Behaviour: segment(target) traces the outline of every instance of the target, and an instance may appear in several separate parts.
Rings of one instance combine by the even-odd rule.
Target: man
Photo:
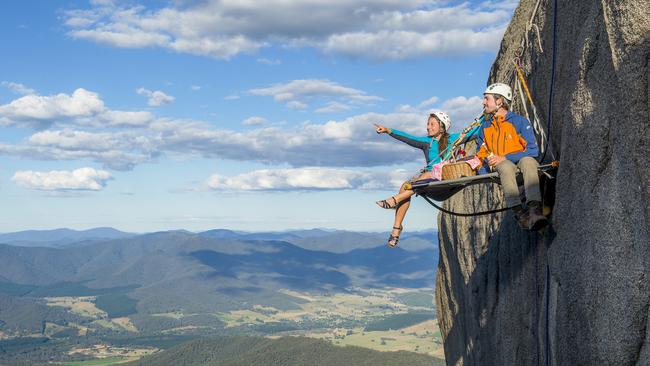
[[[483,105],[485,113],[492,116],[483,122],[477,141],[479,148],[477,155],[483,165],[487,163],[494,170],[498,172],[505,197],[506,205],[512,207],[518,222],[521,227],[528,230],[538,230],[548,225],[548,220],[543,216],[539,183],[537,157],[539,152],[535,137],[534,131],[529,121],[524,117],[509,111],[512,98],[512,90],[507,84],[496,83],[487,87],[484,93]],[[523,173],[526,201],[526,206],[522,205],[516,180],[517,167]]]

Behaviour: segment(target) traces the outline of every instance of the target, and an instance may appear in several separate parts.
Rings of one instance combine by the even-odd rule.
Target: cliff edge
[[[513,59],[520,53],[525,76],[544,126],[551,119],[549,132],[550,145],[560,163],[556,181],[552,226],[539,233],[529,233],[519,229],[510,212],[466,218],[441,213],[438,218],[440,253],[436,287],[436,305],[448,365],[650,365],[649,325],[650,297],[650,73],[650,8],[646,0],[592,1],[556,1],[522,0],[504,36],[500,50],[490,72],[488,83],[513,81]],[[490,184],[467,188],[445,202],[445,208],[458,212],[474,212],[503,207],[500,186]],[[523,114],[521,103],[515,103],[515,110]]]

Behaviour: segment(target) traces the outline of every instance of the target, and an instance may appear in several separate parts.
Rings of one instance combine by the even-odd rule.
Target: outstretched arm
[[[379,134],[384,133],[388,133],[392,137],[400,141],[404,142],[413,147],[427,151],[431,142],[431,138],[426,136],[414,136],[402,131],[388,128],[382,125],[374,124],[376,128],[376,132]]]

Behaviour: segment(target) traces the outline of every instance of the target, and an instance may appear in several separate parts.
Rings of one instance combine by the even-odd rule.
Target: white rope
[[[521,99],[521,104],[524,110],[527,119],[530,121],[530,117],[528,111],[527,105],[523,90],[521,86],[521,84],[518,78],[516,78],[515,85],[515,90],[518,91],[519,95]]]
[[[541,0],[537,0],[536,4],[529,20],[527,23],[526,30],[519,49],[520,53],[518,56],[522,56],[525,49],[527,49],[529,45],[529,38],[528,36],[533,27],[537,36],[537,43],[541,53],[545,53],[544,52],[541,42],[541,37],[539,27],[535,24],[533,22],[536,16]]]
[[[515,77],[515,93],[513,93],[513,96],[518,94],[521,99],[521,104],[527,119],[531,122],[531,119],[528,110],[527,101],[530,102],[531,107],[533,115],[532,123],[534,130],[540,141],[539,146],[540,153],[544,154],[544,150],[546,145],[546,134],[543,128],[534,103],[531,101],[526,99],[524,94],[523,87],[519,78]]]

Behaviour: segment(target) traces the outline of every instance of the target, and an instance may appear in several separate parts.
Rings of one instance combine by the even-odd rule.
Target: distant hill
[[[0,234],[0,243],[23,246],[59,247],[78,242],[126,238],[136,235],[119,231],[113,228],[103,227],[79,231],[68,229],[40,230],[32,230],[10,233]]]
[[[388,233],[358,232],[339,230],[316,229],[273,232],[252,232],[236,231],[225,229],[214,229],[197,233],[201,237],[216,239],[242,240],[284,241],[305,249],[338,253],[343,253],[358,249],[378,247],[386,245]],[[75,247],[87,245],[91,242],[113,239],[121,239],[150,234],[135,234],[123,232],[112,228],[98,228],[80,231],[62,228],[53,230],[33,230],[10,233],[0,234],[0,243],[16,246],[61,248],[66,246]],[[406,233],[401,237],[400,248],[410,251],[417,251],[431,249],[437,250],[437,232],[433,231]],[[178,230],[172,232],[190,234],[194,234],[184,230]],[[152,234],[171,233],[171,231],[151,233]]]
[[[358,249],[385,246],[388,233],[358,232],[339,230],[328,230],[318,229],[277,232],[248,233],[221,229],[216,229],[199,233],[200,236],[223,239],[266,240],[276,240],[285,241],[305,249],[339,253],[343,253]],[[437,250],[437,232],[433,231],[405,233],[400,242],[400,248],[410,251],[415,251],[431,249]]]
[[[277,339],[271,339],[247,337],[200,339],[181,344],[164,351],[124,365],[136,366],[163,365],[186,366],[264,366],[279,365],[312,366],[347,365],[364,366],[392,366],[397,365],[421,366],[444,365],[444,361],[425,355],[402,351],[396,352],[383,352],[357,347],[337,347],[326,341],[299,337],[288,337]]]
[[[281,309],[294,309],[300,300],[278,292],[278,288],[320,292],[343,291],[349,287],[387,287],[432,288],[434,281],[434,270],[438,252],[432,249],[415,252],[378,246],[337,253],[307,249],[284,241],[258,240],[216,239],[197,234],[176,231],[149,234],[111,240],[88,242],[82,246],[56,248],[22,247],[0,244],[0,293],[15,296],[78,296],[118,294],[126,295],[136,300],[138,311],[151,313],[182,309],[199,312],[220,311],[238,308],[244,302],[271,306]]]

